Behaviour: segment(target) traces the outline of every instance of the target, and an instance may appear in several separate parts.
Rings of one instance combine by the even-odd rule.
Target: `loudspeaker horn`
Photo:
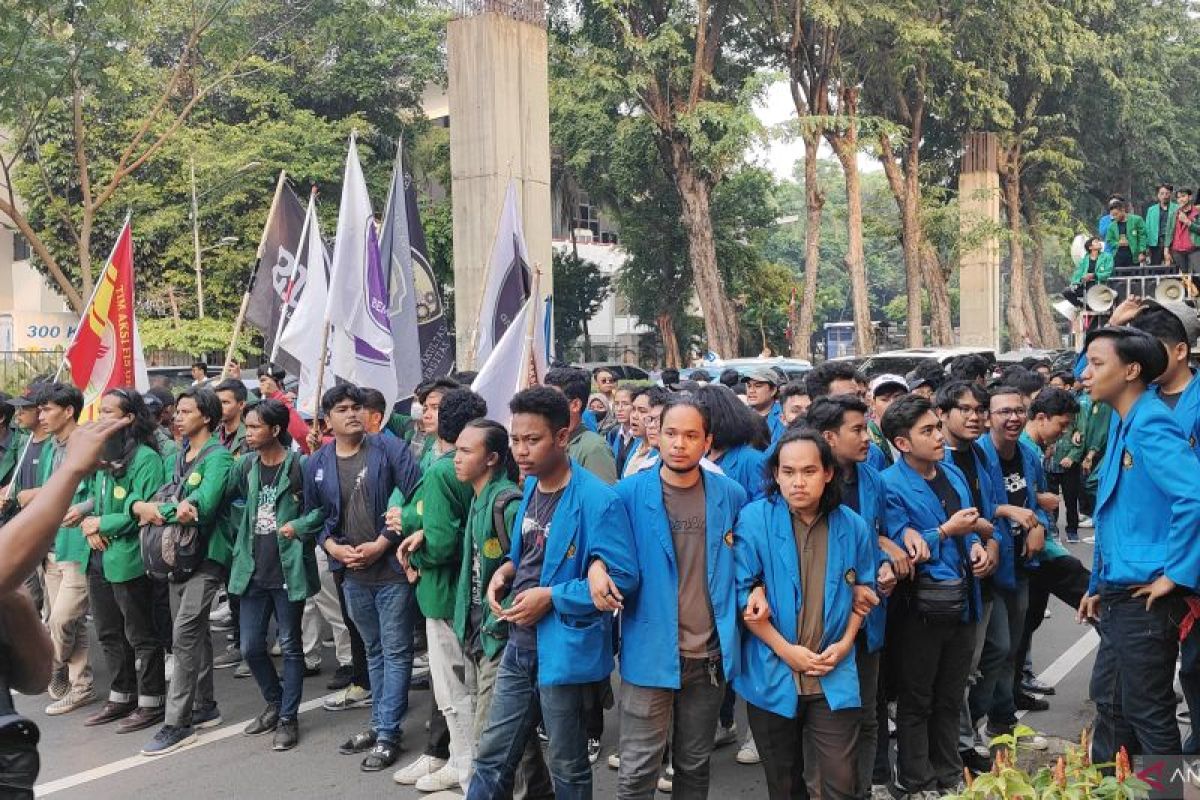
[[[1089,310],[1095,313],[1104,313],[1110,310],[1115,303],[1117,293],[1105,284],[1097,284],[1086,291],[1084,298],[1085,304]]]

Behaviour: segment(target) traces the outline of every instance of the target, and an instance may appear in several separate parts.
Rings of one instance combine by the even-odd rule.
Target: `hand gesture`
[[[502,570],[497,570],[493,575],[486,589],[486,599],[494,615],[503,619],[504,611],[501,602],[508,593],[509,581],[507,577]]]
[[[914,566],[907,550],[902,548],[886,537],[878,537],[881,548],[890,561],[897,580],[903,580],[908,578],[912,572]],[[921,538],[921,544],[925,544]]]
[[[402,518],[402,509],[398,507],[389,507],[385,515],[385,524],[388,529],[396,533],[403,533]]]
[[[91,422],[76,428],[67,441],[67,447],[60,467],[83,474],[91,473],[98,467],[105,444],[109,437],[130,424],[133,417],[123,417],[116,419],[108,419]]]
[[[192,503],[186,499],[178,503],[176,507],[176,521],[182,525],[195,525],[198,521],[198,511]]]
[[[876,606],[880,603],[879,598],[871,587],[866,585],[856,585],[853,589],[853,599],[852,604],[853,612],[864,617]]]
[[[979,516],[978,510],[973,507],[968,507],[955,512],[942,526],[943,532],[948,536],[954,536],[963,535],[971,532]]]
[[[590,593],[595,607],[601,611],[617,611],[623,608],[623,597],[608,572],[605,564],[597,558],[590,565],[588,571],[588,580]]]
[[[758,585],[751,590],[746,607],[743,613],[743,619],[749,624],[766,622],[770,617],[771,611],[765,592],[765,587]]]
[[[1081,624],[1099,620],[1100,606],[1098,595],[1088,594],[1082,598],[1076,614],[1076,621]]]
[[[1161,575],[1151,583],[1143,586],[1136,587],[1132,593],[1134,597],[1146,597],[1146,610],[1149,611],[1156,600],[1166,596],[1175,590],[1177,584],[1165,575]]]
[[[977,575],[981,572],[985,573],[991,567],[991,558],[987,550],[978,542],[972,545],[969,556],[973,573]]]
[[[896,585],[897,581],[897,577],[890,561],[881,563],[877,570],[876,583],[880,593],[885,597],[889,597]]]
[[[929,546],[922,535],[914,529],[909,528],[904,531],[903,536],[904,547],[911,562],[915,565],[928,561],[931,555]]]
[[[503,618],[513,624],[524,626],[531,626],[537,623],[552,607],[551,588],[538,586],[522,591],[515,599],[511,606],[503,612]]]

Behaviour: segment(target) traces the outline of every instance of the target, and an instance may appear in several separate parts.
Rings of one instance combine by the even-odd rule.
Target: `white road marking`
[[[1037,676],[1041,681],[1051,686],[1055,686],[1084,661],[1099,644],[1100,638],[1094,628],[1088,627],[1081,637],[1044,670],[1040,672]],[[1028,711],[1018,711],[1016,715],[1018,719],[1025,715]]]
[[[35,797],[44,797],[73,788],[138,767],[159,764],[164,760],[200,747],[240,735],[242,731],[253,719],[248,719],[212,730],[198,732],[198,741],[165,755],[150,757],[139,754],[35,786]],[[302,713],[321,707],[324,696],[301,704],[298,711]],[[148,729],[147,734],[154,735]]]

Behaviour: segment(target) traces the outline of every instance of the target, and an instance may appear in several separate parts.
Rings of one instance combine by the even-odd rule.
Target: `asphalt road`
[[[81,724],[88,710],[54,718],[44,715],[48,697],[17,697],[17,707],[42,728],[40,796],[60,798],[169,798],[180,800],[218,797],[295,798],[365,797],[385,793],[398,798],[421,797],[413,788],[397,786],[388,772],[369,774],[359,771],[359,757],[338,755],[337,745],[369,722],[369,709],[329,712],[319,706],[334,661],[332,651],[326,649],[323,675],[306,680],[300,725],[301,745],[290,753],[272,753],[269,737],[247,738],[240,734],[245,724],[260,712],[263,704],[253,679],[235,679],[230,669],[216,671],[216,694],[225,721],[221,727],[201,732],[197,744],[155,760],[137,754],[149,736],[144,732],[119,737],[108,727],[90,730]],[[1047,735],[1074,741],[1092,716],[1086,700],[1088,680],[1098,639],[1090,629],[1075,625],[1073,611],[1052,597],[1050,605],[1051,617],[1045,621],[1034,640],[1034,663],[1042,678],[1056,687],[1049,711],[1028,714],[1024,721]],[[736,746],[720,749],[713,756],[711,794],[721,798],[766,797],[761,767],[737,765],[734,758]],[[400,766],[417,757],[425,744],[431,692],[415,690],[404,726],[405,751]],[[617,719],[610,711],[603,741],[605,751],[595,769],[595,797],[615,797],[615,773],[603,763],[616,744]],[[98,646],[93,652],[98,695],[108,686]],[[1071,550],[1086,564],[1091,564],[1091,545],[1071,545]],[[745,730],[744,709],[739,706],[739,728]]]

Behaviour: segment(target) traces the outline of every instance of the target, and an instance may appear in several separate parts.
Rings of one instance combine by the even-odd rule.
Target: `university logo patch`
[[[1132,454],[1127,450],[1123,453],[1122,462],[1122,467],[1125,469],[1131,469],[1134,464]]]
[[[120,485],[116,485],[113,489],[113,495],[114,499],[118,500],[122,500],[126,498],[128,493],[126,489]]]
[[[855,584],[857,575],[855,568],[847,569],[844,575],[844,579],[847,584],[852,586]]]
[[[574,558],[576,551],[576,546],[572,543],[569,547],[566,554],[566,558]]]
[[[733,531],[731,530],[725,534],[724,538],[724,542],[728,547],[732,547],[734,542],[734,538]]]
[[[202,476],[199,472],[194,472],[190,474],[187,482],[189,486],[194,487],[199,485],[202,481]]]
[[[494,537],[484,540],[482,551],[487,558],[494,559],[499,558],[502,554],[502,549],[499,540]]]

